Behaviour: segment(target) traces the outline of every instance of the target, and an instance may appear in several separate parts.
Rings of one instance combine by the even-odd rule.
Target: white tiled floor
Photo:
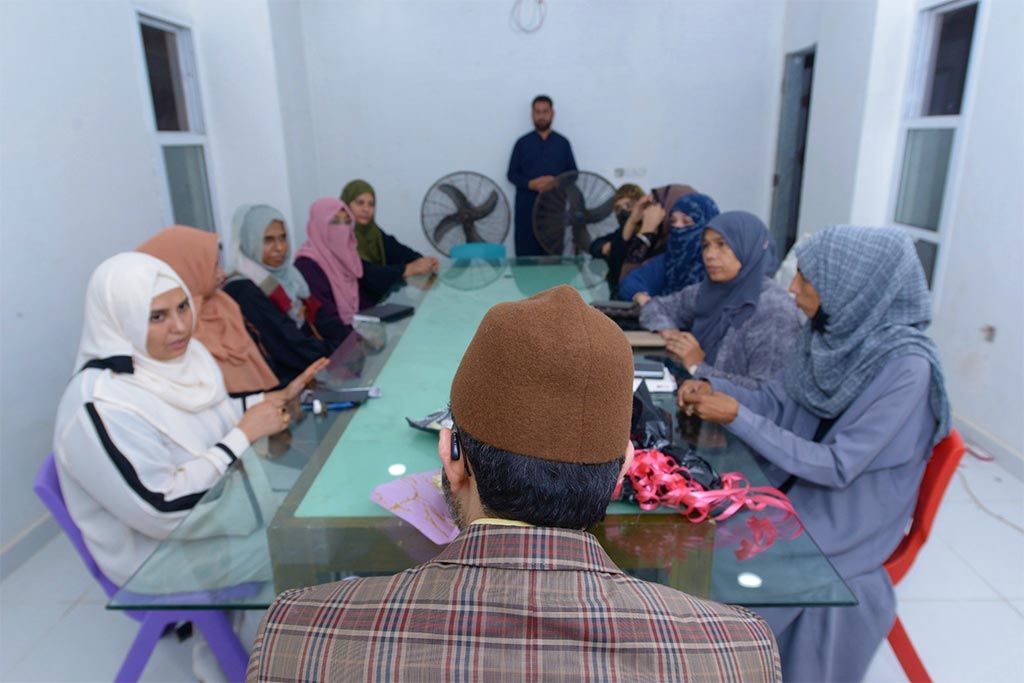
[[[929,541],[906,579],[897,587],[900,614],[908,632],[935,682],[993,683],[1023,680],[1024,673],[1024,534],[985,513],[971,499],[963,480],[985,505],[1014,524],[1024,527],[1024,484],[995,464],[979,461],[968,455],[950,486]],[[59,536],[0,585],[0,681],[111,681],[136,631],[135,621],[104,609],[105,598],[64,538]],[[162,639],[143,675],[145,681],[192,681],[191,641],[180,643],[172,637]],[[907,680],[887,643],[883,645],[871,666],[866,681],[883,683]]]

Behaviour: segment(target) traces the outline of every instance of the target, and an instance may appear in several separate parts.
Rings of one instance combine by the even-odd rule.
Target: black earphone
[[[456,430],[452,430],[451,435],[451,461],[458,461],[461,455],[460,451],[459,444],[458,434]]]

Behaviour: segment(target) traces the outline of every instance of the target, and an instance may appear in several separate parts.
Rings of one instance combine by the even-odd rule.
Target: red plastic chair
[[[966,449],[962,438],[954,428],[947,437],[937,444],[927,465],[920,485],[918,498],[909,531],[884,565],[894,586],[906,575],[930,534],[939,506],[950,481]],[[904,671],[912,683],[931,683],[931,680],[898,616],[888,636],[889,641]]]

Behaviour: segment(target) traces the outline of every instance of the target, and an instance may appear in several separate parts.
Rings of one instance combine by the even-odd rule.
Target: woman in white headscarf
[[[64,500],[102,572],[117,585],[124,583],[245,449],[255,440],[283,430],[290,422],[285,403],[296,395],[326,361],[314,364],[285,390],[230,399],[218,363],[202,343],[192,337],[195,325],[192,296],[178,276],[165,262],[141,253],[124,253],[108,259],[95,270],[87,288],[84,326],[73,378],[66,389],[57,413],[54,448]]]

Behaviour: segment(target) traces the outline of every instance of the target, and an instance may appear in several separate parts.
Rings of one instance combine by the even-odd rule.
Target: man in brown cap
[[[249,681],[345,680],[434,681],[779,681],[779,655],[769,627],[749,611],[695,598],[670,588],[629,577],[614,564],[587,529],[603,519],[613,489],[630,464],[634,451],[629,441],[633,369],[631,348],[618,327],[567,286],[559,286],[522,301],[498,304],[486,314],[462,360],[450,389],[454,430],[442,430],[438,444],[446,498],[462,533],[431,561],[391,577],[370,577],[286,592],[271,606],[256,638],[248,673]]]

